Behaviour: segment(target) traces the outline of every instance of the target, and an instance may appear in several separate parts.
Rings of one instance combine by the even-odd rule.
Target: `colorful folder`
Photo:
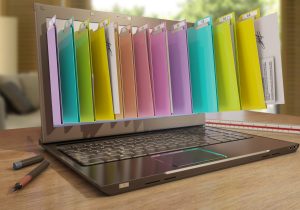
[[[236,24],[236,17],[234,12],[228,14],[216,19],[215,23],[217,24],[225,22],[229,22],[230,23],[231,37],[233,36],[234,37],[233,44],[234,45],[233,48],[235,63],[235,67],[237,74],[237,80],[239,85],[239,70],[238,53],[237,39]]]
[[[118,24],[115,24],[114,35],[115,33],[115,40],[116,54],[117,70],[118,80],[119,98],[120,110],[120,114],[115,114],[115,118],[118,119],[123,119],[124,117],[124,108],[123,85],[122,78],[121,67],[120,54],[119,39]]]
[[[168,32],[168,38],[169,56],[171,77],[173,106],[174,115],[187,114],[192,114],[192,104],[190,82],[190,76],[189,63],[187,41],[187,25],[185,21],[182,21],[172,26],[172,30]]]
[[[118,74],[116,45],[115,34],[115,29],[116,31],[115,25],[112,21],[110,24],[109,20],[106,20],[102,22],[102,24],[105,28],[105,32],[107,47],[107,51],[108,59],[110,74],[111,85],[113,102],[114,110],[114,114],[120,114],[120,104],[119,89]]]
[[[155,116],[165,116],[169,115],[173,112],[172,101],[171,83],[170,74],[169,64],[168,45],[166,27],[165,23],[162,23],[154,28],[150,36],[151,47],[152,67],[152,75],[154,94],[154,98]]]
[[[137,116],[137,103],[136,84],[136,80],[134,62],[134,55],[132,41],[132,37],[131,26],[126,26],[128,27],[123,27],[119,36],[119,40],[121,68],[122,80],[123,84],[124,108],[124,118],[136,118]]]
[[[154,116],[154,109],[152,89],[152,84],[150,73],[149,59],[148,52],[148,48],[147,37],[149,30],[147,24],[145,26],[138,28],[137,32],[133,36],[133,41],[135,60],[136,79],[138,111],[138,117],[145,117]]]
[[[241,105],[243,110],[262,109],[266,108],[264,96],[260,66],[258,54],[254,24],[254,19],[250,18],[250,19],[243,20],[237,23],[237,43],[238,47],[239,67],[240,87]]]
[[[235,63],[235,41],[234,36],[232,32],[233,30],[233,26],[230,22],[230,20],[226,20],[228,21],[218,23],[214,27],[214,39],[215,59],[217,80],[218,90],[218,101],[219,111],[232,111],[241,109],[240,105],[240,101],[237,76],[237,71]]]
[[[58,36],[59,60],[60,65],[61,93],[62,104],[63,116],[63,123],[72,123],[79,122],[80,113],[79,110],[79,103],[77,83],[77,75],[76,56],[74,40],[74,36],[73,21],[71,18],[70,20],[66,21],[65,26],[63,30],[59,31]]]
[[[189,53],[190,67],[192,87],[192,95],[193,113],[216,112],[218,111],[217,88],[215,69],[214,56],[213,40],[212,27],[212,22],[211,17],[207,17],[207,18],[199,20],[195,23],[194,27],[188,28],[188,43]]]
[[[110,75],[107,54],[106,41],[105,32],[105,28],[100,26],[94,31],[90,29],[90,38],[92,53],[92,63],[94,79],[94,90],[95,112],[95,116],[96,120],[113,120],[114,116],[112,96],[110,79]]]
[[[60,79],[58,61],[58,54],[57,37],[56,24],[55,26],[56,17],[54,16],[49,22],[47,32],[47,38],[48,54],[49,68],[50,82],[51,100],[52,110],[52,114],[53,126],[62,124],[61,104],[60,95]]]
[[[76,58],[77,62],[78,84],[80,108],[80,122],[91,122],[95,120],[94,113],[93,89],[92,74],[91,54],[90,52],[89,29],[88,23],[82,23],[80,27],[79,31],[75,32]]]

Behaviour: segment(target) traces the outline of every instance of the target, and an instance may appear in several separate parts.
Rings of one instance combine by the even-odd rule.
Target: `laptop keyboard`
[[[65,144],[57,146],[58,150],[59,150],[83,165],[91,165],[115,161],[151,155],[168,152],[185,149],[210,145],[252,138],[250,135],[243,134],[231,131],[214,128],[198,126],[192,127],[174,129],[157,131],[127,135],[111,137],[100,138],[96,140],[90,140],[85,142]]]

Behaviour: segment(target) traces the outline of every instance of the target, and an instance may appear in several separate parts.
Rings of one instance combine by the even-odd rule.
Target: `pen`
[[[13,163],[13,169],[16,170],[20,169],[27,166],[40,162],[45,159],[40,155],[38,155],[27,159],[21,160]]]
[[[23,188],[29,183],[36,177],[41,173],[49,166],[49,162],[46,160],[44,160],[41,164],[30,172],[25,176],[18,182],[15,185],[12,189],[13,193],[14,192]]]

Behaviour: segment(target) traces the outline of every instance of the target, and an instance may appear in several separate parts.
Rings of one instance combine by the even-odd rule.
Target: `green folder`
[[[92,71],[91,60],[90,48],[89,41],[89,31],[88,24],[83,23],[80,27],[81,29],[75,33],[76,56],[77,60],[78,87],[79,91],[80,115],[80,122],[91,122],[95,120],[94,114],[93,95]]]
[[[219,111],[232,111],[241,109],[240,104],[239,91],[238,86],[237,75],[237,71],[235,63],[235,54],[234,56],[235,41],[233,33],[233,27],[228,20],[215,26],[214,29],[214,41],[215,57],[216,69],[218,92],[218,99]]]

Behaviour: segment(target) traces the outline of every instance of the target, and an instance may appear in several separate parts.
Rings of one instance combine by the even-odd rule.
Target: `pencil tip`
[[[11,187],[11,189],[10,187],[7,193],[8,194],[15,192],[17,189],[15,187]]]

